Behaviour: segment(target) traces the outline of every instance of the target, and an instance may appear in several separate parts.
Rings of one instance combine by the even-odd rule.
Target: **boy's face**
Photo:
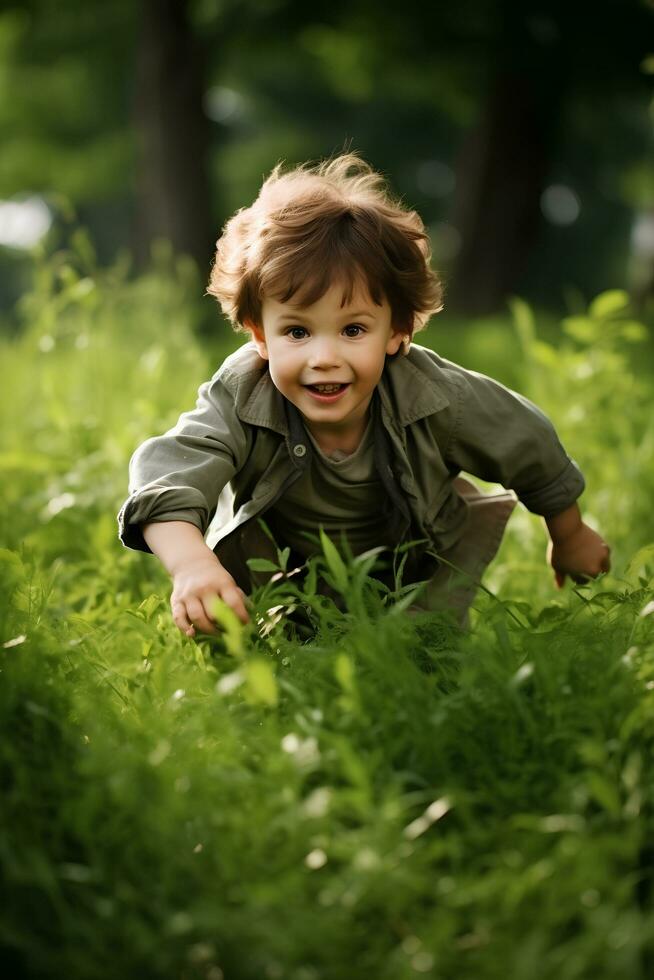
[[[403,333],[392,326],[390,306],[384,298],[381,306],[375,303],[363,286],[354,291],[350,304],[341,307],[343,288],[337,282],[312,306],[302,307],[266,298],[262,306],[262,328],[247,323],[261,358],[268,360],[271,377],[278,390],[301,411],[307,426],[319,443],[355,442],[363,433],[373,392],[381,377],[386,355],[396,353],[402,344]]]

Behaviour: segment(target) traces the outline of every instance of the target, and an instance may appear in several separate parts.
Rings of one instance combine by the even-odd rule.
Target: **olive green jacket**
[[[375,465],[387,493],[384,504],[400,538],[410,535],[427,538],[438,551],[454,545],[463,532],[467,508],[451,484],[460,470],[513,490],[528,510],[549,518],[570,506],[584,490],[584,478],[575,463],[567,456],[546,416],[531,402],[488,377],[463,368],[414,343],[406,355],[388,359],[375,395]],[[246,522],[263,514],[310,463],[312,448],[297,409],[279,393],[253,343],[247,343],[226,359],[212,379],[200,387],[195,410],[182,415],[173,429],[140,445],[130,462],[130,495],[118,514],[121,541],[128,547],[149,551],[140,529],[144,523],[178,520],[190,522],[199,528],[212,548]]]

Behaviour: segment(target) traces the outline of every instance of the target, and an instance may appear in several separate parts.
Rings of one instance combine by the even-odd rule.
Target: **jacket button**
[[[293,447],[293,453],[296,457],[300,458],[305,456],[307,451],[305,444],[298,444]]]

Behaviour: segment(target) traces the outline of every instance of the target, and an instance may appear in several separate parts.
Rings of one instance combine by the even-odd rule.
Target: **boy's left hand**
[[[579,584],[610,570],[610,549],[600,535],[582,521],[574,531],[562,539],[554,539],[548,544],[547,559],[555,574],[555,581],[558,588],[562,587],[568,574],[574,582]]]

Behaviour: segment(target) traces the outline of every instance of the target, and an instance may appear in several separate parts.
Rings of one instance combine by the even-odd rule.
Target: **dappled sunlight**
[[[34,196],[26,198],[7,201],[0,201],[0,244],[11,248],[28,250],[36,246],[47,233],[52,224],[53,216],[45,201],[41,197]]]

